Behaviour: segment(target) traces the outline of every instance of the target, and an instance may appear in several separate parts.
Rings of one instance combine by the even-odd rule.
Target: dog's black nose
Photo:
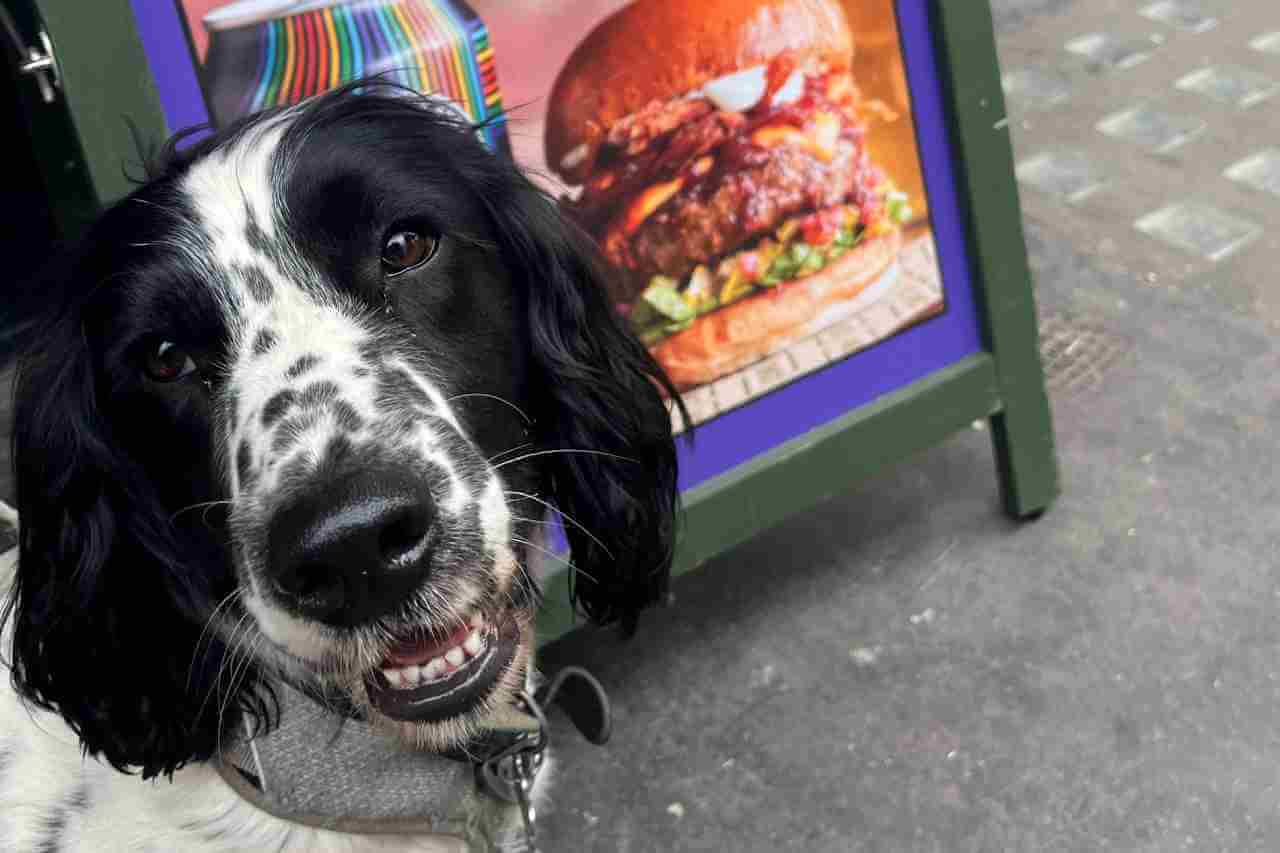
[[[269,566],[278,593],[290,608],[306,617],[334,625],[349,626],[361,624],[395,611],[426,577],[436,520],[435,504],[425,484],[400,472],[381,467],[356,473],[311,489],[278,512],[272,521],[268,538]]]

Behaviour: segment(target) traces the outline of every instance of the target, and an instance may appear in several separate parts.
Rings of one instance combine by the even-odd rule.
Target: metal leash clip
[[[536,813],[531,798],[533,785],[542,766],[545,751],[549,742],[547,721],[541,708],[530,694],[522,692],[519,698],[523,707],[539,721],[538,733],[523,735],[510,745],[481,762],[477,768],[480,784],[487,793],[505,802],[518,804],[529,849],[532,853],[537,853],[535,841],[535,827]]]
[[[477,764],[478,783],[484,791],[500,800],[520,806],[528,853],[538,853],[534,842],[536,813],[531,799],[533,785],[544,761],[544,755],[549,743],[549,727],[543,708],[558,704],[581,734],[591,743],[601,746],[608,741],[612,728],[611,707],[603,687],[596,678],[580,667],[570,666],[564,668],[534,696],[524,691],[517,697],[521,709],[537,720],[537,731],[521,732],[511,741]]]

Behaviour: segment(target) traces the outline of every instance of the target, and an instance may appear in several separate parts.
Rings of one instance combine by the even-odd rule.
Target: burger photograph
[[[866,106],[850,70],[856,44],[843,9],[835,0],[720,0],[691,4],[676,0],[639,0],[604,20],[581,41],[560,72],[550,95],[545,135],[547,165],[568,185],[582,188],[565,207],[597,240],[617,274],[609,281],[615,303],[681,390],[693,388],[731,374],[847,316],[862,296],[892,273],[902,246],[902,228],[913,216],[909,199],[873,159],[867,145]]]
[[[543,4],[476,4],[494,36],[515,157],[546,180],[568,215],[595,238],[608,264],[611,300],[679,388],[696,424],[708,420],[894,334],[944,309],[892,0],[636,0],[630,3]],[[543,69],[556,54],[563,56],[550,78]],[[523,47],[515,39],[518,24],[525,34]]]

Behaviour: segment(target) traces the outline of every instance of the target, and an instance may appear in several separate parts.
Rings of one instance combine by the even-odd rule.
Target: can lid
[[[211,31],[223,30],[257,24],[338,4],[342,0],[238,0],[213,10],[204,16],[203,21],[206,28]]]

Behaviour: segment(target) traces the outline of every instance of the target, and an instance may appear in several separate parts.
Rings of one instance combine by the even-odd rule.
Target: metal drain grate
[[[1073,395],[1091,391],[1101,384],[1104,373],[1120,361],[1128,351],[1127,344],[1098,325],[1069,319],[1059,314],[1049,313],[1040,318],[1040,352],[1048,390],[1055,395]]]

